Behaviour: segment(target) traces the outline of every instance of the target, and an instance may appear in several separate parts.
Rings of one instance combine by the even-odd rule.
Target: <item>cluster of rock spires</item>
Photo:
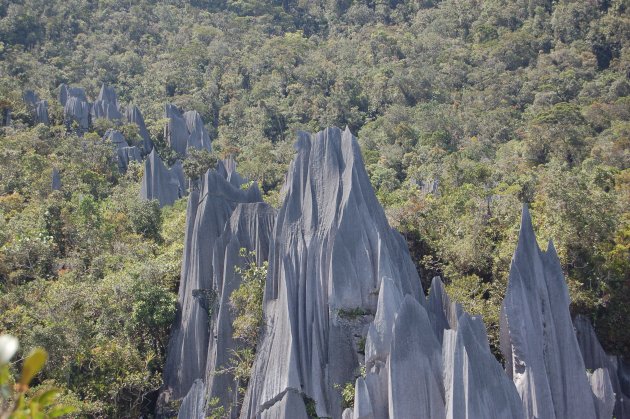
[[[313,416],[352,419],[428,417],[442,418],[630,418],[630,369],[621,358],[605,354],[588,319],[580,316],[571,322],[567,286],[552,242],[544,252],[537,243],[528,209],[524,206],[518,243],[511,265],[508,287],[501,314],[500,338],[505,368],[492,355],[482,319],[468,314],[449,299],[439,278],[434,278],[427,299],[403,238],[391,228],[370,184],[356,139],[347,129],[330,128],[316,134],[300,133],[283,192],[284,203],[278,212],[264,203],[255,183],[246,189],[233,160],[220,161],[215,169],[209,170],[189,195],[178,312],[168,349],[160,407],[181,399],[179,418],[203,418],[208,412],[208,400],[218,400],[232,418],[307,418]],[[82,135],[96,118],[137,124],[142,143],[130,145],[119,130],[108,130],[103,140],[112,143],[120,172],[126,172],[130,161],[145,161],[140,196],[168,205],[189,193],[181,161],[167,168],[155,149],[138,107],[120,108],[114,89],[103,84],[97,100],[90,104],[84,90],[61,85],[59,95],[66,125]],[[255,252],[257,264],[270,261],[263,301],[265,326],[244,400],[229,368],[232,352],[243,344],[233,339],[233,315],[229,306],[230,295],[242,282],[234,267],[248,263],[240,248]],[[165,137],[173,150],[183,157],[193,148],[211,150],[210,138],[197,111],[184,112],[167,103]],[[49,124],[48,103],[29,90],[23,96],[35,123]],[[354,381],[355,393],[353,408],[344,410],[340,386]],[[52,170],[51,188],[56,191],[62,187],[60,171]],[[435,193],[437,182],[427,186],[427,193]]]
[[[24,100],[32,116],[35,123],[37,124],[41,123],[47,125],[51,122],[49,120],[48,107],[48,102],[45,100],[41,100],[36,93],[28,89],[24,94]]]
[[[277,213],[263,203],[255,186],[244,191],[231,163],[220,162],[216,170],[207,171],[200,190],[190,192],[178,312],[168,350],[161,404],[182,398],[179,418],[203,418],[208,412],[208,401],[216,398],[232,418],[307,418],[311,416],[351,419],[390,418],[604,418],[628,416],[629,371],[621,359],[605,355],[587,319],[578,317],[572,325],[567,288],[552,244],[545,253],[538,248],[528,209],[524,207],[518,245],[514,255],[501,320],[501,348],[507,361],[505,369],[491,353],[483,321],[451,302],[439,278],[434,278],[427,299],[403,238],[389,226],[368,179],[356,140],[349,131],[331,128],[315,134],[300,133],[283,192],[285,200]],[[230,294],[242,281],[233,268],[244,264],[239,248],[256,251],[257,262],[270,261],[264,296],[265,325],[244,401],[240,404],[234,379],[226,369],[231,351],[240,345],[232,337],[232,317],[228,302]],[[354,381],[355,395],[353,408],[344,409],[339,386]]]
[[[246,189],[242,188],[244,181],[234,170],[234,161],[219,161],[217,168],[209,170],[202,179],[200,189],[191,191],[188,202],[185,242],[179,293],[179,309],[169,344],[164,376],[166,390],[162,395],[163,402],[184,397],[192,387],[192,392],[181,406],[180,417],[196,417],[189,412],[198,411],[198,401],[217,397],[223,405],[229,406],[237,402],[238,396],[231,373],[214,374],[228,366],[232,350],[239,344],[232,339],[232,313],[227,302],[233,290],[240,286],[241,278],[235,271],[234,266],[245,266],[247,261],[240,253],[241,247],[256,253],[257,262],[261,263],[268,258],[269,240],[276,212],[262,201],[262,197],[255,183]]]
[[[168,120],[165,130],[165,137],[168,143],[174,151],[183,156],[186,155],[190,148],[211,150],[211,142],[202,120],[198,112],[193,110],[186,112],[182,115],[179,109],[175,106],[171,104],[165,104],[165,115]]]
[[[66,127],[80,135],[84,134],[96,119],[107,119],[119,126],[124,123],[135,124],[142,142],[131,145],[119,129],[109,129],[105,134],[103,140],[112,144],[115,151],[114,155],[120,172],[126,172],[131,161],[144,162],[144,171],[141,190],[141,198],[148,200],[156,199],[161,206],[173,204],[175,200],[186,196],[189,182],[185,177],[181,160],[177,160],[169,169],[156,151],[139,108],[131,104],[124,108],[120,106],[115,90],[111,87],[103,84],[96,100],[90,104],[84,89],[63,84],[59,88],[59,101],[63,108],[63,116]],[[190,111],[183,113],[175,106],[169,103],[165,107],[165,116],[169,119],[165,131],[165,137],[171,147],[179,156],[184,157],[191,148],[211,150],[211,141],[198,111]],[[24,99],[35,123],[50,124],[47,100],[40,100],[35,92],[29,90],[24,93]],[[51,190],[61,190],[61,175],[58,169],[54,169],[51,178]]]

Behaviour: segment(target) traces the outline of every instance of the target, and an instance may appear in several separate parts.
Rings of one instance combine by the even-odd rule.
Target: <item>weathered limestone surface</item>
[[[144,199],[149,200],[155,199],[159,201],[160,206],[171,205],[178,199],[182,197],[187,193],[182,166],[180,162],[177,163],[170,169],[165,166],[155,149],[154,149],[145,160],[144,174],[142,179],[140,196]]]
[[[598,419],[606,418],[607,419],[612,417],[615,406],[616,399],[611,382],[611,378],[608,369],[600,368],[589,374],[589,381],[594,395],[595,407]],[[621,419],[627,416],[619,416]]]
[[[519,396],[514,385],[489,349],[485,326],[480,317],[473,317],[463,312],[458,321],[457,329],[445,330],[443,346],[445,390],[446,394],[446,417],[450,419],[466,418],[509,419],[507,418],[521,419],[525,417]]]
[[[439,277],[433,279],[428,300],[424,298],[420,281],[402,237],[390,228],[368,180],[356,140],[349,131],[331,128],[315,134],[300,133],[283,192],[284,202],[278,213],[263,203],[257,187],[241,190],[244,180],[236,173],[234,161],[224,161],[205,174],[199,190],[193,189],[189,198],[178,312],[170,341],[165,370],[165,399],[184,399],[179,417],[203,417],[202,403],[216,397],[234,419],[240,412],[240,418],[304,418],[313,406],[318,416],[348,419],[409,418],[525,419],[608,418],[614,413],[624,418],[624,392],[630,389],[630,371],[623,361],[605,354],[586,319],[576,318],[574,331],[569,312],[568,290],[552,243],[546,253],[538,248],[528,210],[524,207],[519,241],[514,255],[501,318],[501,347],[506,359],[506,372],[491,353],[482,319],[469,315],[449,298]],[[269,268],[264,297],[265,326],[245,399],[239,409],[233,377],[225,372],[232,350],[240,346],[232,337],[233,316],[229,309],[229,295],[242,283],[233,266],[245,266],[240,249],[256,250],[258,264],[269,258]],[[354,408],[342,410],[341,395],[335,385],[355,382]],[[180,117],[188,137],[178,145],[185,150],[200,118],[188,112],[194,122],[188,126],[188,116]],[[175,140],[182,125],[175,119],[169,129]],[[365,338],[364,356],[357,348],[356,337]]]
[[[229,225],[230,230],[226,231],[226,224],[239,203],[248,203],[261,202],[262,198],[256,184],[245,190],[230,183],[220,172],[226,173],[224,169],[220,171],[212,169],[206,172],[199,191],[192,190],[188,203],[186,233],[178,302],[178,311],[169,344],[164,374],[165,388],[163,398],[179,399],[184,396],[196,379],[203,379],[206,375],[206,363],[209,347],[211,310],[216,303],[217,293],[214,284],[225,280],[226,278],[214,279],[213,256],[222,254],[221,250],[214,251],[220,238],[225,232],[225,240],[235,246],[236,238],[243,241],[244,245],[255,243],[257,239],[244,239],[247,232],[245,226],[252,228],[251,234],[261,232],[253,227],[258,226],[264,230],[263,223],[258,217],[267,217],[261,206],[259,210],[250,212],[244,207],[239,214],[239,221]],[[213,382],[209,381],[211,393],[215,391]],[[264,239],[261,235],[261,255],[263,252]],[[232,250],[231,246],[229,259],[234,260]]]
[[[185,155],[187,147],[189,134],[186,126],[186,122],[183,118],[178,108],[174,105],[170,104],[165,104],[165,117],[168,118],[168,122],[165,128],[165,137],[168,143],[173,150],[181,155]]]
[[[614,416],[618,418],[625,418],[630,417],[630,397],[623,390],[619,379],[617,359],[606,354],[601,345],[590,322],[586,317],[579,315],[574,320],[574,325],[578,342],[585,365],[588,370],[595,371],[602,368],[608,372],[612,387],[616,400],[614,410]],[[593,383],[593,375],[591,378],[591,386]]]
[[[444,331],[450,329],[457,330],[458,318],[462,315],[463,311],[460,305],[450,300],[439,277],[434,277],[432,282],[428,299],[427,311],[433,325],[434,331],[440,342],[442,342]]]
[[[414,417],[431,418],[445,418],[445,397],[444,393],[441,346],[436,337],[425,309],[411,296],[407,295],[403,301],[394,325],[390,353],[388,361],[388,379],[389,417],[393,419],[401,419]]]
[[[354,411],[348,414],[351,418],[353,417],[357,419],[375,419],[374,411],[370,397],[369,391],[366,384],[364,377],[359,377],[355,383],[355,392]]]
[[[137,147],[133,146],[131,147],[123,147],[117,148],[117,163],[120,173],[125,173],[127,170],[130,162],[135,161],[142,162],[142,158],[140,150]]]
[[[188,111],[182,115],[179,109],[175,105],[169,104],[165,104],[165,117],[168,118],[168,123],[165,129],[165,137],[172,149],[181,155],[186,155],[188,149],[190,148],[211,150],[211,144],[209,136],[197,111]]]
[[[450,301],[439,278],[434,278],[426,310],[409,295],[402,298],[393,281],[386,279],[382,281],[377,312],[366,341],[366,375],[357,379],[355,386],[354,413],[345,413],[349,418],[370,417],[378,418],[407,417],[454,418],[524,418],[523,407],[514,385],[490,351],[484,325],[480,318],[470,316],[462,311],[460,307]],[[460,314],[459,320],[453,317],[456,313]],[[382,331],[392,330],[388,335]]]
[[[217,296],[213,311],[212,328],[212,336],[209,340],[206,373],[206,380],[208,391],[208,399],[218,398],[222,406],[232,413],[232,417],[237,417],[239,410],[237,389],[233,374],[229,372],[223,372],[229,365],[233,350],[241,346],[232,338],[234,317],[229,302],[232,292],[241,285],[241,277],[235,270],[236,266],[245,267],[248,261],[240,255],[240,248],[255,252],[257,266],[268,260],[269,250],[269,243],[275,219],[275,210],[263,202],[238,204],[234,210],[221,235],[215,242],[213,253],[213,282],[212,287]]]
[[[37,94],[31,90],[27,90],[24,94],[24,100],[28,107],[33,117],[35,123],[41,123],[49,126],[48,102],[45,100],[40,100]]]
[[[121,173],[125,173],[131,161],[142,161],[141,151],[137,147],[129,145],[121,132],[113,129],[108,129],[104,136],[105,141],[110,141],[116,150],[116,159],[120,174]],[[178,184],[185,185],[184,181],[180,181],[178,177]],[[179,169],[176,168],[174,173],[179,176]]]
[[[411,294],[417,299],[422,293],[419,278],[402,237],[389,226],[383,211],[376,198],[363,164],[357,141],[348,130],[344,132],[337,128],[330,128],[316,134],[300,133],[296,146],[297,154],[290,168],[285,187],[285,198],[277,219],[272,242],[269,273],[265,291],[266,335],[259,348],[254,370],[241,414],[243,418],[255,417],[274,407],[288,390],[313,398],[318,416],[342,417],[340,394],[333,384],[352,381],[359,362],[353,343],[353,334],[340,319],[343,312],[373,313],[377,304],[377,293],[384,277],[392,278],[403,294]]]
[[[70,87],[63,83],[59,86],[59,101],[63,107],[66,105],[67,101],[70,97],[75,97],[81,101],[88,102],[87,97],[83,88],[74,87]]]
[[[93,119],[100,118],[116,121],[122,120],[122,115],[119,109],[116,93],[112,87],[103,84],[97,99],[92,106],[91,111]]]
[[[187,144],[187,148],[191,147],[197,149],[205,149],[209,151],[211,150],[211,143],[210,138],[205,128],[201,117],[198,112],[193,110],[194,111],[188,111],[183,114],[183,117],[186,123],[186,127],[189,134]]]
[[[56,190],[61,190],[62,185],[59,171],[56,167],[52,169],[51,180],[51,188],[53,191]]]
[[[70,128],[74,122],[78,127],[78,133],[81,134],[87,131],[91,122],[91,106],[87,99],[85,92],[82,88],[71,88],[64,84],[60,85],[59,100],[64,108],[64,118],[65,124]]]
[[[501,327],[501,348],[506,360],[507,373],[514,382],[522,401],[527,418],[596,418],[594,399],[569,313],[569,295],[558,257],[551,241],[546,252],[541,251],[537,243],[528,209],[524,205],[518,243],[512,262],[507,290],[503,305]]]
[[[117,148],[129,147],[129,145],[121,132],[117,130],[112,129],[108,129],[104,136],[104,140],[110,142]]]
[[[202,380],[196,379],[187,394],[183,399],[178,414],[178,419],[205,419],[206,417],[205,413],[206,407],[206,389]]]
[[[270,408],[262,412],[260,419],[309,419],[304,404],[302,397],[297,392],[289,390],[282,395],[281,399]]]
[[[370,325],[366,340],[365,351],[365,364],[367,368],[371,368],[376,365],[380,367],[384,366],[389,355],[394,323],[401,304],[403,300],[403,295],[392,279],[388,278],[383,278],[379,292],[376,314],[373,323]]]
[[[153,149],[154,145],[151,139],[141,112],[138,107],[133,105],[128,105],[125,111],[125,116],[128,122],[136,124],[138,127],[140,136],[143,140],[142,147],[142,151],[145,155],[150,153]]]

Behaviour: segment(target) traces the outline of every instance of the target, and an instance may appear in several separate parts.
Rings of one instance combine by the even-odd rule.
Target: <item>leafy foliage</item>
[[[239,389],[239,396],[243,396],[246,390],[255,357],[255,350],[261,330],[264,324],[263,307],[263,295],[268,266],[267,260],[260,267],[256,262],[256,255],[254,251],[249,252],[244,248],[240,248],[240,256],[244,263],[243,267],[236,265],[234,269],[241,279],[241,285],[233,291],[229,298],[231,309],[234,315],[233,328],[233,338],[239,342],[239,346],[232,350],[229,371],[233,374]]]
[[[111,146],[100,138],[110,124],[99,119],[81,139],[64,128],[57,95],[60,82],[84,87],[93,99],[104,82],[116,87],[120,103],[135,103],[142,111],[156,149],[169,164],[181,157],[169,150],[164,134],[163,104],[167,102],[198,111],[208,126],[216,158],[235,157],[241,173],[259,184],[267,201],[279,206],[281,186],[292,154],[296,130],[316,131],[328,125],[347,126],[360,138],[366,168],[391,224],[404,234],[427,287],[433,275],[443,275],[448,293],[473,313],[483,315],[496,354],[499,309],[517,236],[521,202],[530,203],[539,238],[553,238],[568,282],[574,312],[590,316],[606,351],[630,354],[630,329],[619,327],[630,319],[630,150],[630,54],[627,0],[598,1],[498,0],[296,1],[225,0],[55,1],[0,2],[0,110],[11,109],[13,125],[0,128],[0,328],[20,337],[24,350],[44,346],[51,356],[41,379],[53,381],[80,401],[83,416],[142,416],[157,389],[180,270],[185,214],[183,201],[165,209],[137,200],[141,166],[133,163],[125,175],[119,175]],[[254,342],[260,316],[256,282],[251,282],[238,303],[253,310],[236,326],[245,341]],[[27,87],[49,101],[51,126],[36,125],[21,97]],[[183,162],[188,174],[199,177],[215,157],[195,152]],[[62,190],[50,191],[52,167],[61,170]],[[129,142],[139,143],[137,128],[127,125],[119,127]]]

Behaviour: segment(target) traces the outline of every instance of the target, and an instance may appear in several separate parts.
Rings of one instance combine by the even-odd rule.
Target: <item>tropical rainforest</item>
[[[139,198],[142,164],[132,163],[125,174],[119,173],[110,144],[102,140],[109,122],[96,120],[82,138],[65,126],[58,96],[60,83],[82,87],[95,99],[103,83],[115,87],[120,102],[139,106],[158,150],[164,142],[164,104],[169,103],[199,112],[212,139],[213,156],[236,158],[240,174],[259,184],[266,201],[277,208],[298,129],[315,132],[329,126],[348,127],[358,137],[370,179],[391,224],[405,236],[427,292],[433,276],[442,276],[448,293],[470,313],[482,315],[497,358],[499,314],[517,237],[522,203],[529,203],[539,236],[553,239],[569,286],[573,314],[588,315],[606,352],[630,357],[630,14],[629,0],[105,0],[0,0],[0,114],[11,113],[12,123],[0,128],[0,334],[9,333],[20,340],[19,360],[35,347],[45,348],[49,360],[25,392],[29,398],[49,388],[60,388],[59,399],[79,417],[145,417],[153,412],[161,380],[170,327],[175,316],[184,237],[186,199],[165,207]],[[48,100],[51,125],[35,124],[22,96],[28,88]],[[191,153],[183,164],[190,177],[199,176],[212,160],[202,153]],[[64,172],[63,188],[51,192],[51,172],[54,166]],[[131,141],[141,141],[132,125],[121,127]],[[9,366],[14,373],[22,366],[20,360]]]

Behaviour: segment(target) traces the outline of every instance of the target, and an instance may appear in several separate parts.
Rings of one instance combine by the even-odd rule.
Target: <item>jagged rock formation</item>
[[[117,130],[112,129],[108,129],[104,136],[104,141],[109,141],[117,148],[129,147],[129,145],[121,132]]]
[[[432,195],[438,194],[439,186],[439,180],[435,179],[436,180],[424,180],[418,179],[414,177],[410,179],[411,183],[416,185],[419,189],[423,195],[434,194]]]
[[[450,300],[439,277],[434,277],[431,285],[427,308],[435,333],[440,343],[442,343],[444,331],[451,329],[456,330],[459,318],[463,312],[462,307],[457,303]]]
[[[11,113],[11,109],[7,107],[5,108],[0,109],[0,126],[10,126],[12,121]]]
[[[92,119],[101,118],[117,121],[122,120],[122,115],[119,110],[117,98],[115,90],[111,87],[103,83],[97,100],[93,104],[91,108]]]
[[[191,148],[211,150],[211,144],[209,136],[197,111],[187,111],[183,116],[178,108],[174,105],[170,104],[166,104],[165,109],[165,115],[169,122],[165,128],[165,137],[172,149],[181,155],[186,155],[188,149]]]
[[[226,224],[223,232],[214,245],[213,258],[213,288],[216,292],[217,296],[212,324],[212,337],[209,342],[206,369],[206,380],[208,391],[208,399],[218,398],[220,404],[232,412],[232,417],[237,416],[239,409],[238,402],[239,398],[238,389],[231,372],[222,372],[229,367],[233,350],[241,345],[232,338],[234,317],[229,304],[229,299],[233,291],[241,285],[241,279],[234,269],[236,265],[244,268],[246,260],[238,254],[241,248],[255,252],[257,265],[261,265],[269,257],[269,242],[275,219],[275,210],[263,202],[239,204]]]
[[[580,347],[570,319],[568,291],[552,244],[546,253],[538,248],[528,210],[524,208],[519,241],[513,260],[501,320],[501,348],[506,357],[507,373],[491,353],[483,321],[464,312],[460,306],[450,300],[439,277],[433,279],[428,302],[424,297],[419,278],[401,236],[391,229],[369,183],[355,137],[333,127],[314,135],[300,133],[284,190],[285,198],[271,231],[275,212],[261,202],[257,189],[241,190],[243,180],[234,170],[233,162],[223,162],[205,174],[201,189],[192,191],[189,201],[178,315],[169,344],[163,400],[184,398],[179,417],[202,417],[201,405],[216,396],[232,417],[248,418],[307,418],[315,409],[317,416],[350,419],[403,418],[609,418],[620,403],[630,380],[628,368],[603,352],[588,323],[576,318]],[[265,329],[242,407],[238,405],[233,377],[224,371],[232,349],[240,347],[233,339],[233,319],[227,301],[241,281],[233,268],[244,263],[237,251],[242,247],[256,250],[259,264],[269,255],[269,268],[264,297]],[[343,411],[339,386],[354,381],[355,391],[354,407]],[[358,341],[365,338],[363,352]]]
[[[143,140],[142,147],[143,154],[149,154],[153,149],[154,145],[151,139],[141,112],[137,107],[133,105],[128,105],[125,111],[125,116],[128,122],[136,124],[138,127],[140,136]]]
[[[178,419],[205,419],[206,403],[206,389],[205,385],[201,379],[196,379],[190,389],[190,390],[183,400],[178,413]]]
[[[269,415],[270,410],[290,418],[288,411],[278,404],[291,392],[313,399],[318,416],[341,417],[340,393],[333,386],[351,381],[359,362],[354,346],[354,329],[343,322],[344,313],[355,313],[359,324],[363,315],[373,313],[377,302],[377,292],[384,277],[392,278],[404,294],[421,295],[420,281],[402,237],[388,226],[384,213],[375,196],[363,164],[357,141],[347,129],[344,133],[337,128],[331,128],[314,135],[300,133],[296,146],[297,154],[290,168],[285,188],[286,196],[278,215],[273,237],[269,273],[265,291],[266,336],[259,348],[255,367],[241,414],[243,418]]]
[[[446,401],[446,417],[450,419],[463,418],[493,418],[497,419],[510,418],[525,418],[520,399],[515,387],[489,349],[485,326],[480,317],[472,317],[463,312],[459,318],[456,330],[445,330],[444,335],[443,352]]]
[[[426,311],[412,296],[406,295],[397,314],[393,329],[387,366],[389,417],[399,419],[414,417],[439,418],[445,417],[445,400],[442,370],[442,356],[440,344],[434,334]]]
[[[608,369],[599,368],[592,373],[588,372],[589,382],[595,398],[595,407],[597,418],[611,418],[615,407],[616,397],[611,384],[611,380]]]
[[[202,180],[200,190],[193,190],[188,200],[186,234],[178,303],[179,309],[169,344],[167,360],[164,372],[165,389],[161,397],[166,402],[170,399],[178,399],[186,395],[195,380],[206,378],[208,394],[218,398],[224,403],[231,403],[230,386],[224,386],[230,379],[214,374],[215,370],[226,362],[226,354],[233,344],[231,340],[231,318],[226,301],[239,280],[233,269],[234,265],[242,263],[237,253],[241,247],[256,251],[261,261],[267,254],[268,240],[274,216],[273,210],[261,202],[262,198],[256,183],[245,190],[227,180],[229,172],[221,161],[216,170],[208,170]],[[211,369],[206,373],[207,358]]]
[[[155,149],[154,149],[145,160],[144,173],[142,180],[140,194],[142,199],[150,200],[154,199],[158,200],[161,207],[165,205],[171,205],[178,199],[184,196],[187,192],[184,174],[181,162],[176,162],[170,169],[165,166]]]
[[[205,128],[201,117],[198,112],[193,110],[185,112],[183,116],[186,122],[186,126],[189,133],[188,143],[188,147],[199,149],[205,149],[209,151],[211,150],[211,144],[209,136]]]
[[[51,188],[53,191],[57,190],[61,190],[62,185],[59,171],[56,167],[52,169],[51,180]]]
[[[528,209],[524,206],[518,243],[512,262],[507,290],[502,309],[501,324],[501,349],[505,356],[507,373],[514,382],[522,401],[527,418],[597,418],[595,397],[591,388],[570,317],[568,292],[559,260],[551,241],[545,253],[538,247]]]
[[[630,417],[630,396],[625,393],[619,378],[619,372],[618,361],[616,357],[612,357],[606,354],[601,345],[589,320],[585,317],[580,315],[575,318],[573,323],[575,328],[577,339],[584,362],[587,369],[595,372],[600,369],[607,371],[615,397],[614,416],[617,418],[625,418]],[[599,380],[606,378],[596,376],[594,372],[591,378],[591,385],[593,388],[593,377]],[[600,391],[605,390],[605,384],[598,384]]]
[[[137,147],[129,145],[122,134],[118,130],[109,129],[105,134],[104,139],[111,142],[116,147],[116,159],[120,174],[121,173],[126,173],[128,166],[131,161],[142,161],[141,151]]]
[[[117,163],[120,173],[125,173],[129,167],[129,163],[133,161],[142,161],[141,151],[135,146],[130,147],[122,147],[117,149]]]
[[[449,299],[438,277],[433,279],[426,309],[408,294],[403,298],[394,281],[387,279],[382,280],[377,311],[366,340],[365,361],[366,375],[357,379],[356,383],[354,411],[344,413],[348,419],[365,418],[392,418],[419,417],[442,418],[523,418],[523,410],[516,389],[490,351],[484,325],[480,318],[470,316],[462,311],[461,307]]]
[[[24,100],[32,115],[33,119],[36,124],[41,123],[49,126],[48,102],[45,100],[40,100],[37,94],[31,90],[27,90],[24,94]]]
[[[85,92],[82,88],[70,88],[63,83],[60,87],[59,100],[64,108],[64,121],[67,127],[71,128],[73,123],[77,124],[78,133],[81,134],[88,130],[91,123],[91,107],[87,99]]]

